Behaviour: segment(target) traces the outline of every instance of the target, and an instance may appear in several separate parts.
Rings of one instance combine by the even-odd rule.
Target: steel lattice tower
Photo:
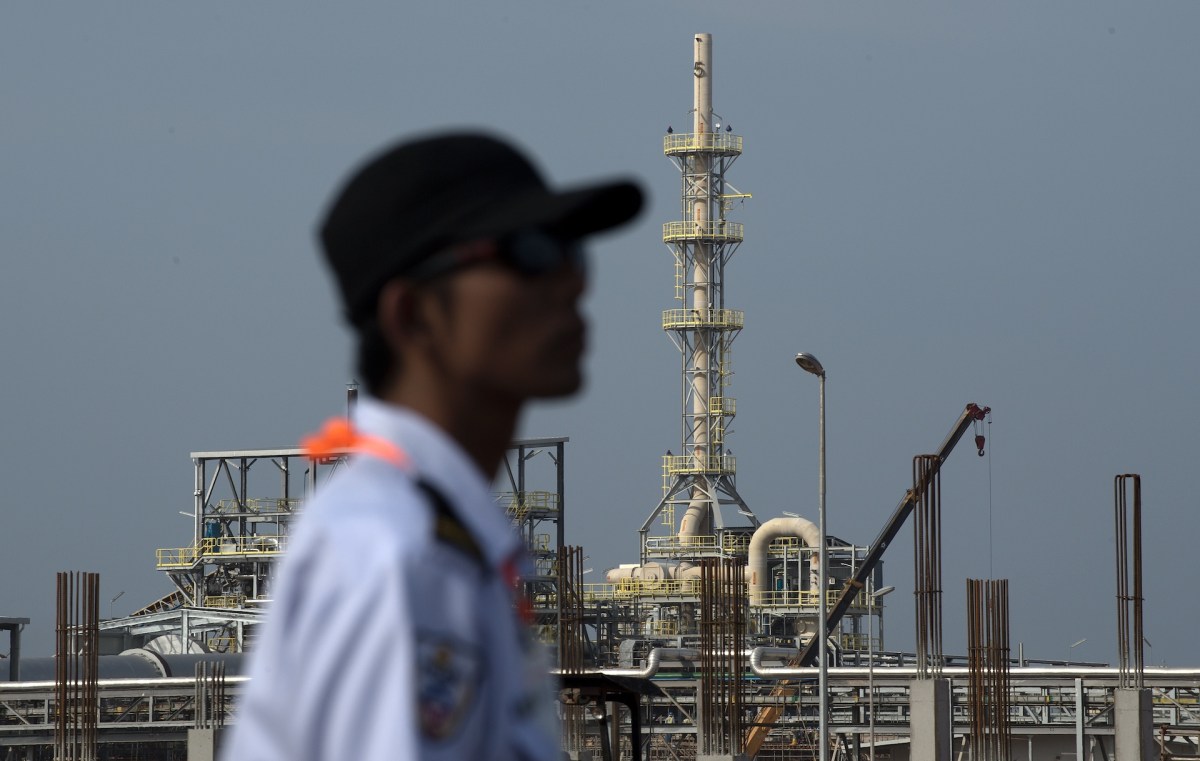
[[[675,298],[683,307],[664,310],[662,325],[680,351],[682,366],[682,453],[663,457],[664,496],[640,530],[643,563],[647,558],[647,530],[656,517],[673,526],[676,506],[686,509],[679,523],[676,552],[699,555],[720,554],[724,529],[721,505],[733,505],[756,526],[760,523],[736,492],[736,461],[725,449],[725,435],[736,412],[735,399],[725,393],[731,379],[731,345],[745,323],[743,311],[725,307],[725,267],[743,240],[743,224],[726,220],[726,214],[735,199],[747,197],[726,184],[726,173],[742,151],[742,138],[715,120],[712,105],[712,35],[699,33],[694,39],[694,103],[691,133],[668,133],[664,139],[664,152],[681,171],[681,219],[663,224],[663,240],[671,249],[675,262]],[[713,537],[713,543],[700,538]]]

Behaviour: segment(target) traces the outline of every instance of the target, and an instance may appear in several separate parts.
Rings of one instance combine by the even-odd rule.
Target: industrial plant
[[[699,33],[693,37],[691,124],[665,130],[662,151],[681,177],[679,215],[662,223],[662,239],[674,262],[673,302],[660,321],[680,356],[679,382],[679,438],[661,458],[662,493],[646,496],[646,518],[636,529],[639,553],[594,582],[585,581],[584,548],[566,544],[567,482],[573,470],[568,437],[512,441],[494,498],[530,548],[536,571],[523,581],[540,642],[551,652],[559,680],[563,750],[571,759],[798,759],[852,761],[1141,760],[1200,758],[1200,669],[1147,668],[1141,655],[1140,477],[1122,473],[1113,481],[1118,548],[1121,648],[1118,666],[1026,658],[1009,647],[1007,582],[942,577],[939,475],[957,449],[983,454],[986,401],[947,400],[948,433],[913,458],[912,482],[895,485],[900,501],[873,537],[832,537],[825,531],[823,446],[820,515],[759,516],[738,492],[736,460],[728,448],[737,407],[732,381],[735,340],[745,326],[745,313],[725,298],[746,231],[734,214],[752,195],[734,186],[734,167],[744,148],[743,138],[715,108],[713,36]],[[236,721],[243,655],[255,647],[255,630],[271,602],[273,572],[308,496],[345,464],[344,455],[312,461],[301,448],[193,452],[191,537],[156,552],[156,567],[171,583],[171,592],[127,616],[101,620],[94,574],[60,575],[57,660],[20,658],[20,619],[0,619],[12,647],[8,682],[0,682],[0,759],[213,758],[225,725]],[[916,647],[911,653],[889,648],[884,636],[888,586],[882,562],[887,549],[911,530],[916,566],[912,595],[916,608]],[[969,622],[943,622],[942,592],[967,588]],[[969,653],[943,653],[942,628],[967,624]],[[824,370],[816,356],[801,354],[796,372],[813,374],[823,396]],[[352,414],[358,389],[349,388],[346,414]]]

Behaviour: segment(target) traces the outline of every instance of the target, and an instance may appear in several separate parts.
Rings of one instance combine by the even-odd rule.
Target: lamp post
[[[110,619],[113,618],[113,607],[116,601],[120,599],[125,593],[125,590],[123,590],[110,599]]]
[[[1070,645],[1069,650],[1067,664],[1068,666],[1071,662],[1073,657],[1073,650],[1078,646],[1088,641],[1086,637],[1078,640]]]
[[[827,688],[828,674],[827,651],[827,583],[826,488],[825,385],[826,374],[822,364],[812,354],[798,353],[795,358],[796,364],[805,371],[818,377],[819,381],[819,531],[818,565],[819,595],[818,615],[819,703],[819,761],[829,761],[828,695]]]
[[[873,681],[874,663],[874,654],[873,643],[875,626],[874,621],[874,602],[895,590],[895,586],[886,586],[880,589],[870,592],[868,596],[868,618],[869,630],[868,634],[869,658],[869,721],[870,761],[875,761],[875,711],[874,701],[875,693]]]

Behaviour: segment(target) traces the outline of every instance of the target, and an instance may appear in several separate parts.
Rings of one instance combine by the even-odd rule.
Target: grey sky
[[[653,196],[639,224],[593,246],[591,386],[579,399],[534,410],[523,433],[570,436],[568,541],[583,544],[597,570],[637,559],[636,530],[660,496],[660,454],[679,443],[679,355],[659,328],[661,309],[672,307],[672,265],[659,225],[678,216],[679,175],[660,151],[666,125],[688,125],[692,32],[714,33],[715,108],[746,142],[729,180],[755,196],[739,214],[747,240],[728,267],[727,305],[746,310],[746,328],[734,346],[736,421],[728,443],[739,459],[738,489],[762,518],[790,510],[815,518],[817,386],[791,362],[798,349],[818,354],[828,370],[829,531],[868,544],[910,481],[911,456],[934,449],[967,401],[993,406],[989,460],[962,446],[944,470],[946,649],[964,650],[963,577],[1011,578],[1012,638],[1034,656],[1115,661],[1112,476],[1132,470],[1144,476],[1148,660],[1195,665],[1196,433],[1200,368],[1196,347],[1200,190],[1199,3],[868,3],[544,2],[513,3],[8,4],[0,14],[0,342],[1,614],[32,616],[27,653],[52,651],[54,571],[100,571],[103,602],[125,590],[114,611],[126,614],[168,591],[153,551],[190,541],[191,451],[290,445],[342,407],[350,350],[313,243],[312,228],[334,185],[358,159],[397,135],[446,125],[485,124],[527,145],[558,184],[609,174],[636,174]],[[911,531],[887,555],[889,647],[912,647]]]

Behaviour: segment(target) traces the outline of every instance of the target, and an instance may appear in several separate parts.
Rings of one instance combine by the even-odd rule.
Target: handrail
[[[744,240],[744,224],[721,219],[714,221],[673,221],[662,224],[662,238],[665,243],[690,240],[698,240],[718,242],[740,242]]]
[[[736,414],[736,400],[734,397],[722,396],[714,396],[709,398],[709,414],[731,416]]]
[[[559,499],[557,493],[548,491],[531,490],[522,492],[500,492],[495,495],[497,502],[504,504],[506,511],[521,518],[531,510],[550,512],[557,512],[559,508]]]
[[[779,607],[818,607],[820,600],[820,592],[808,590],[783,590],[781,591],[762,591],[760,598],[760,602],[752,607],[774,608]],[[827,604],[834,604],[840,596],[840,591],[829,590],[826,594]]]
[[[203,606],[207,608],[221,608],[228,609],[239,608],[243,606],[246,599],[245,595],[219,595],[217,596],[207,596],[203,598]]]
[[[697,133],[671,133],[664,136],[664,154],[673,155],[695,152],[705,152],[735,155],[742,153],[743,149],[743,137],[727,132],[701,132]]]
[[[213,511],[206,513],[205,517],[212,515],[220,515],[225,516],[241,513],[261,513],[266,512],[293,513],[304,502],[300,498],[248,498],[240,501],[235,499],[222,499],[217,502]]]
[[[273,556],[281,554],[285,549],[288,537],[284,535],[260,535],[235,537],[203,538],[196,546],[179,548],[165,548],[156,550],[156,567],[160,569],[167,568],[191,568],[204,557],[233,554]]]
[[[670,536],[661,536],[647,537],[646,541],[647,549],[716,549],[718,545],[716,535],[672,535]]]
[[[724,454],[720,455],[663,455],[664,468],[669,475],[715,473],[736,473],[736,459],[733,455]]]
[[[741,330],[744,326],[744,311],[731,309],[686,309],[676,308],[663,311],[663,330],[695,328],[713,328],[734,329]]]

